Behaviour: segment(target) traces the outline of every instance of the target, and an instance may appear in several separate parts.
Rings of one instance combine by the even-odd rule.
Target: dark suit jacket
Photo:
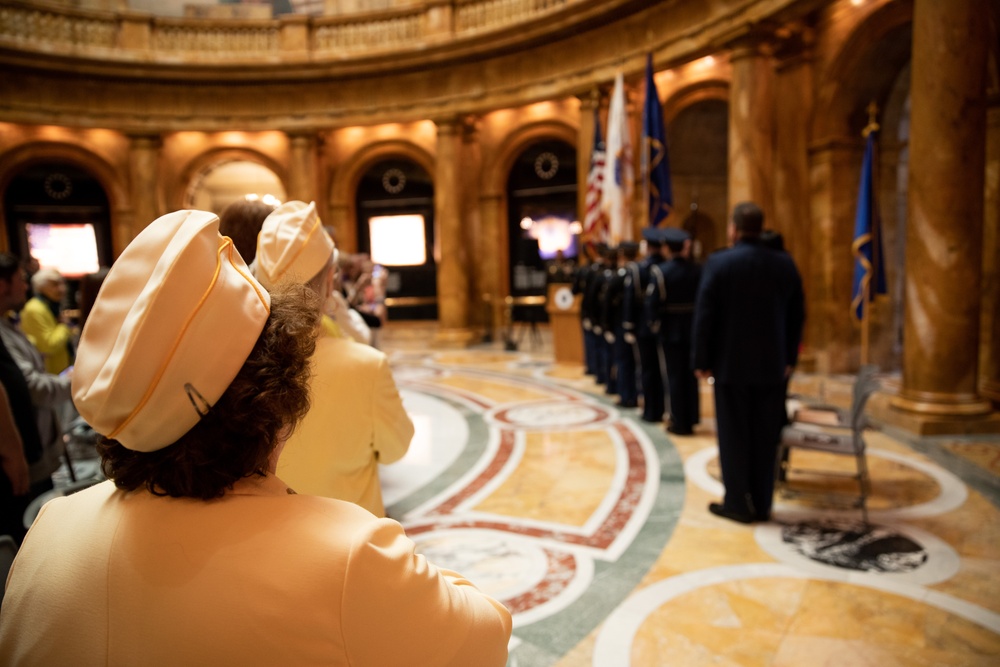
[[[717,383],[769,384],[784,383],[784,367],[796,365],[804,317],[804,302],[801,278],[793,261],[787,253],[765,247],[755,240],[741,240],[734,247],[712,254],[704,266],[696,303],[693,337],[693,367],[698,370],[711,370]]]

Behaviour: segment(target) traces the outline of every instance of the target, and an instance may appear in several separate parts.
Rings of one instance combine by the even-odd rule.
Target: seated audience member
[[[67,368],[71,362],[71,351],[73,332],[61,315],[62,302],[66,294],[66,282],[58,271],[51,269],[42,269],[31,275],[31,285],[34,295],[24,303],[20,316],[21,329],[42,355],[44,359],[45,369],[48,373],[57,374]]]
[[[71,372],[58,375],[47,372],[42,355],[21,330],[16,322],[5,316],[0,316],[0,340],[5,348],[1,362],[6,369],[3,381],[14,411],[30,468],[31,489],[28,494],[19,498],[17,511],[23,512],[30,500],[53,488],[51,476],[61,465],[60,457],[63,450],[62,427],[64,419],[75,415],[70,398]],[[7,253],[0,253],[0,314],[14,312],[25,306],[27,283],[24,270],[17,258]],[[33,428],[28,426],[28,421],[34,421]]]
[[[299,285],[269,293],[254,279],[228,238],[218,235],[218,217],[204,211],[177,211],[152,222],[124,251],[110,272],[82,336],[72,389],[82,415],[104,438],[99,446],[108,481],[44,505],[13,563],[0,617],[0,665],[51,665],[505,665],[511,626],[510,612],[460,576],[427,563],[396,521],[376,518],[351,503],[293,493],[273,472],[286,435],[309,406],[308,375],[318,324],[317,298]]]
[[[290,436],[278,467],[278,475],[298,492],[326,496],[357,503],[377,516],[385,516],[377,465],[397,461],[406,453],[414,431],[413,425],[404,408],[384,353],[346,338],[323,336],[317,342],[310,383],[313,406]],[[305,284],[324,301],[333,293],[336,253],[331,240],[320,224],[314,203],[291,201],[277,208],[265,221],[259,238],[255,274],[267,290],[286,284]]]

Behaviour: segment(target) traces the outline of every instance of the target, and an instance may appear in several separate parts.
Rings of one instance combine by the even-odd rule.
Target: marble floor
[[[461,351],[434,351],[429,345],[429,329],[388,326],[379,343],[392,359],[395,376],[417,430],[409,452],[401,462],[381,468],[387,508],[431,560],[461,572],[507,605],[515,618],[509,665],[521,667],[646,667],[664,665],[879,665],[998,665],[1000,658],[1000,441],[994,436],[915,438],[900,432],[872,431],[867,437],[872,490],[867,527],[858,512],[778,498],[772,522],[743,526],[714,516],[706,507],[721,494],[710,393],[696,435],[679,438],[639,419],[637,410],[621,410],[579,367],[554,364],[546,330],[521,339],[521,351],[506,351],[496,342]],[[851,378],[803,376],[794,378],[791,390],[828,402],[849,401]],[[842,456],[805,463],[837,466]]]

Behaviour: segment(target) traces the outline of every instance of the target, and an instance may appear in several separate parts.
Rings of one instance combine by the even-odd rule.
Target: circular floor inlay
[[[557,427],[562,428],[596,425],[607,421],[611,415],[609,411],[598,406],[580,401],[547,401],[504,406],[487,415],[487,418],[507,426],[531,428]]]

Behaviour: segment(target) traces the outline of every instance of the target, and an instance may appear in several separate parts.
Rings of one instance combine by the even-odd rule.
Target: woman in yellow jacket
[[[23,332],[44,357],[46,373],[57,374],[66,369],[71,363],[70,347],[73,333],[69,326],[59,320],[59,309],[66,292],[65,281],[58,271],[51,269],[41,269],[32,276],[31,281],[35,296],[26,302],[20,314],[20,324]]]

